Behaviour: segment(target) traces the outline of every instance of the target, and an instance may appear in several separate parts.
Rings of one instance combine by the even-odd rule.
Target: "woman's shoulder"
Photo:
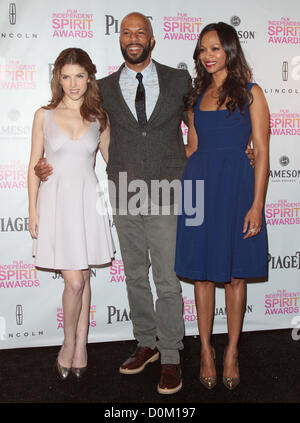
[[[35,116],[38,118],[43,118],[45,114],[45,110],[46,111],[44,107],[43,106],[39,108],[35,111]]]
[[[256,100],[264,99],[265,97],[263,90],[258,84],[253,82],[249,82],[247,85],[247,88],[251,93],[253,100],[253,101]]]
[[[253,82],[249,82],[246,84],[246,88],[253,93],[257,92],[262,91],[261,87],[257,84],[259,83]]]
[[[37,124],[43,125],[45,118],[46,111],[44,107],[41,107],[37,109],[34,114],[34,122]]]

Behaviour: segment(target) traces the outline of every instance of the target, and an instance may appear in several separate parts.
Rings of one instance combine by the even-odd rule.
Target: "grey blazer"
[[[186,162],[181,126],[182,119],[186,120],[184,109],[183,97],[188,93],[191,87],[191,78],[188,71],[173,68],[160,64],[153,60],[157,70],[160,91],[158,99],[152,114],[145,127],[141,128],[124,100],[119,84],[120,74],[124,63],[117,72],[97,81],[103,98],[103,107],[109,116],[111,128],[111,136],[109,150],[109,161],[107,167],[108,178],[118,186],[119,172],[127,172],[127,179],[128,183],[136,179],[141,179],[149,185],[152,180],[169,180],[180,179]]]

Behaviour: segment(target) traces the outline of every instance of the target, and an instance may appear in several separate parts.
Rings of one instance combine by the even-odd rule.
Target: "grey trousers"
[[[135,216],[129,215],[122,216],[118,215],[114,216],[114,221],[117,230],[126,278],[127,290],[134,336],[138,342],[138,346],[154,348],[156,345],[160,352],[162,364],[176,364],[180,363],[179,350],[184,348],[182,341],[184,334],[183,305],[181,285],[174,271],[174,265],[177,219],[176,215],[139,215]],[[151,264],[152,272],[157,295],[157,300],[155,306],[149,280],[149,268]]]

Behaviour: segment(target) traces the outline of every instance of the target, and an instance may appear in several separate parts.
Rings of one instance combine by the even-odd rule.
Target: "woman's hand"
[[[32,238],[37,239],[38,233],[38,229],[39,219],[38,215],[36,211],[35,211],[29,214],[29,231],[32,237]]]
[[[247,233],[244,237],[244,239],[255,236],[256,235],[260,232],[262,225],[262,209],[259,207],[252,206],[250,210],[247,213],[244,220],[243,233]]]

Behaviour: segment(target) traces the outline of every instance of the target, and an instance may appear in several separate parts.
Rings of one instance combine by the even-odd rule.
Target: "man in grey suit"
[[[144,370],[145,366],[161,357],[162,372],[157,388],[160,394],[174,394],[182,388],[181,370],[179,352],[183,347],[184,325],[182,313],[183,304],[180,283],[174,271],[177,216],[170,208],[170,213],[164,213],[176,197],[172,191],[169,197],[151,195],[152,183],[180,181],[186,158],[181,129],[181,122],[184,115],[184,107],[183,98],[191,88],[191,79],[187,71],[167,67],[151,59],[151,53],[155,43],[150,20],[140,13],[131,13],[123,19],[120,32],[120,45],[125,62],[117,72],[98,81],[103,99],[103,107],[109,116],[110,126],[110,135],[107,170],[109,185],[114,187],[110,194],[125,272],[128,296],[134,335],[138,343],[136,351],[120,366],[121,374],[136,374]],[[132,207],[130,202],[133,198],[129,186],[138,186],[142,182],[148,193]],[[44,181],[51,172],[51,166],[42,158],[35,169],[38,176]],[[155,308],[149,280],[149,269],[151,263],[157,298]],[[113,197],[113,192],[118,192],[117,197]]]
[[[103,107],[108,114],[110,122],[110,134],[109,157],[107,168],[108,178],[113,184],[119,194],[116,199],[114,220],[117,230],[126,277],[128,297],[134,334],[138,342],[138,347],[134,354],[120,366],[120,372],[124,374],[135,374],[141,372],[147,364],[156,360],[161,356],[162,372],[157,389],[160,394],[172,394],[180,390],[182,385],[179,350],[183,348],[184,324],[182,314],[182,304],[181,285],[174,271],[174,263],[177,217],[175,213],[162,214],[163,206],[168,206],[168,200],[155,198],[150,194],[152,182],[180,180],[186,161],[181,129],[184,107],[183,98],[191,88],[191,79],[187,71],[170,68],[151,59],[151,53],[155,43],[150,22],[145,16],[138,13],[131,13],[123,19],[120,31],[120,45],[125,62],[117,72],[98,81],[103,99]],[[141,204],[138,212],[130,208],[130,193],[128,193],[128,202],[121,204],[121,184],[128,191],[128,185],[136,180],[145,182],[149,195],[145,198],[145,207]],[[149,272],[150,260],[157,294],[157,300],[155,309],[149,282]],[[137,99],[141,85],[138,79],[142,74],[142,91],[144,95],[144,109],[141,116]],[[158,207],[158,214],[151,213],[148,201]],[[171,194],[170,202],[174,201]],[[120,175],[127,180],[121,180]]]

